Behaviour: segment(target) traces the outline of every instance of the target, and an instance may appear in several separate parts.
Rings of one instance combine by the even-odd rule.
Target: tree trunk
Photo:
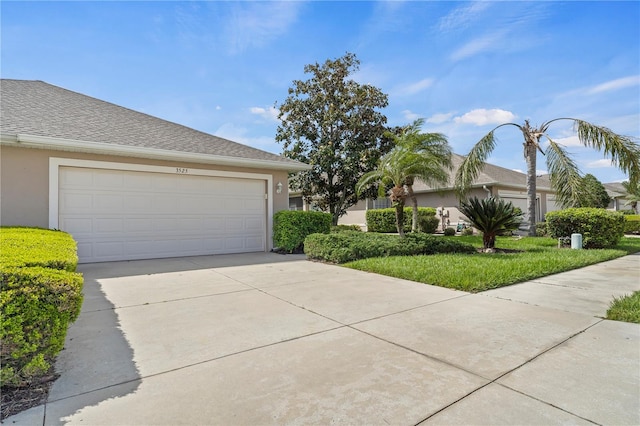
[[[483,247],[485,250],[491,248],[492,250],[495,246],[495,240],[496,236],[495,234],[487,233],[483,233]]]
[[[414,193],[412,187],[412,185],[408,184],[407,185],[407,192],[412,204],[412,232],[417,232],[418,230],[418,209],[417,198]]]
[[[396,224],[399,236],[402,238],[405,236],[404,231],[404,203],[402,202],[396,202]]]
[[[527,211],[529,223],[529,227],[528,236],[536,236],[536,171],[537,149],[535,144],[528,139],[530,138],[535,141],[535,137],[530,134],[525,136],[526,141],[524,149],[527,166],[527,176],[526,180],[527,196]]]

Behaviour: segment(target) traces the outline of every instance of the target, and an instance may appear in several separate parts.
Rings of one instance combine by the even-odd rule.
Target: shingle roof
[[[33,81],[2,79],[0,83],[1,96],[0,101],[0,131],[4,134],[16,135],[23,134],[98,143],[122,145],[131,147],[157,149],[186,153],[229,157],[279,163],[283,165],[301,166],[301,163],[264,151],[199,131],[171,122],[110,103],[40,81]]]
[[[483,185],[498,184],[502,186],[510,186],[518,188],[526,188],[526,174],[513,170],[487,163],[472,184],[475,188]],[[452,158],[453,168],[449,175],[449,184],[442,189],[452,188],[456,173],[464,159],[462,155],[453,154]],[[414,186],[414,191],[421,192],[427,192],[436,190],[437,189],[418,181]],[[550,189],[550,182],[539,176],[536,180],[538,189]]]

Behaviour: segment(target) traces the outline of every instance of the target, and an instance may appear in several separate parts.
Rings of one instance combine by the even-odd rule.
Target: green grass
[[[636,291],[632,295],[628,295],[620,298],[614,298],[607,312],[607,319],[621,321],[636,323],[640,324],[640,291]]]
[[[364,259],[344,264],[347,267],[449,288],[472,292],[477,292],[500,287],[609,260],[640,251],[640,238],[623,238],[615,249],[585,250],[557,249],[557,241],[550,238],[529,238],[515,239],[511,237],[497,237],[496,247],[501,249],[524,250],[519,253],[440,254],[424,256],[402,256]],[[481,237],[475,236],[454,237],[477,247],[482,247]]]

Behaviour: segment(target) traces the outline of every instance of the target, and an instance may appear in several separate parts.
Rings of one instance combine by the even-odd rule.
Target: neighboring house
[[[470,196],[476,196],[480,198],[494,196],[511,202],[522,210],[526,217],[527,207],[526,174],[490,164],[486,164],[484,168],[472,185]],[[439,215],[442,224],[453,227],[466,219],[457,208],[458,202],[453,186],[455,175],[464,157],[454,154],[452,158],[454,167],[450,174],[449,184],[441,188],[433,188],[417,180],[413,188],[420,207],[433,207],[445,213],[444,217]],[[373,200],[364,200],[349,209],[347,214],[340,218],[339,224],[357,224],[364,227],[366,223],[366,211],[370,209],[390,207],[388,198]],[[547,176],[538,176],[537,181],[537,200],[536,204],[537,220],[541,220],[547,212],[560,209],[557,204]],[[299,193],[291,193],[290,198],[290,208],[305,208]],[[408,207],[411,201],[406,201]]]
[[[288,208],[287,173],[308,169],[307,165],[39,81],[4,80],[0,81],[1,96],[0,155],[0,224],[42,227],[68,231],[77,240],[80,262],[88,262],[263,251],[272,249],[272,217],[274,212]]]
[[[603,185],[611,199],[611,201],[607,209],[616,211],[620,210],[631,209],[630,205],[627,205],[625,198],[627,194],[625,189],[621,182],[604,183]]]

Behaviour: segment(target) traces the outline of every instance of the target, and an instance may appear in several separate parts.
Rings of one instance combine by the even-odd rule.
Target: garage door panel
[[[59,227],[71,233],[78,242],[78,251],[81,262],[135,259],[256,251],[264,251],[266,247],[266,202],[264,198],[265,184],[262,180],[237,179],[189,175],[179,175],[141,172],[61,167],[59,179]]]

